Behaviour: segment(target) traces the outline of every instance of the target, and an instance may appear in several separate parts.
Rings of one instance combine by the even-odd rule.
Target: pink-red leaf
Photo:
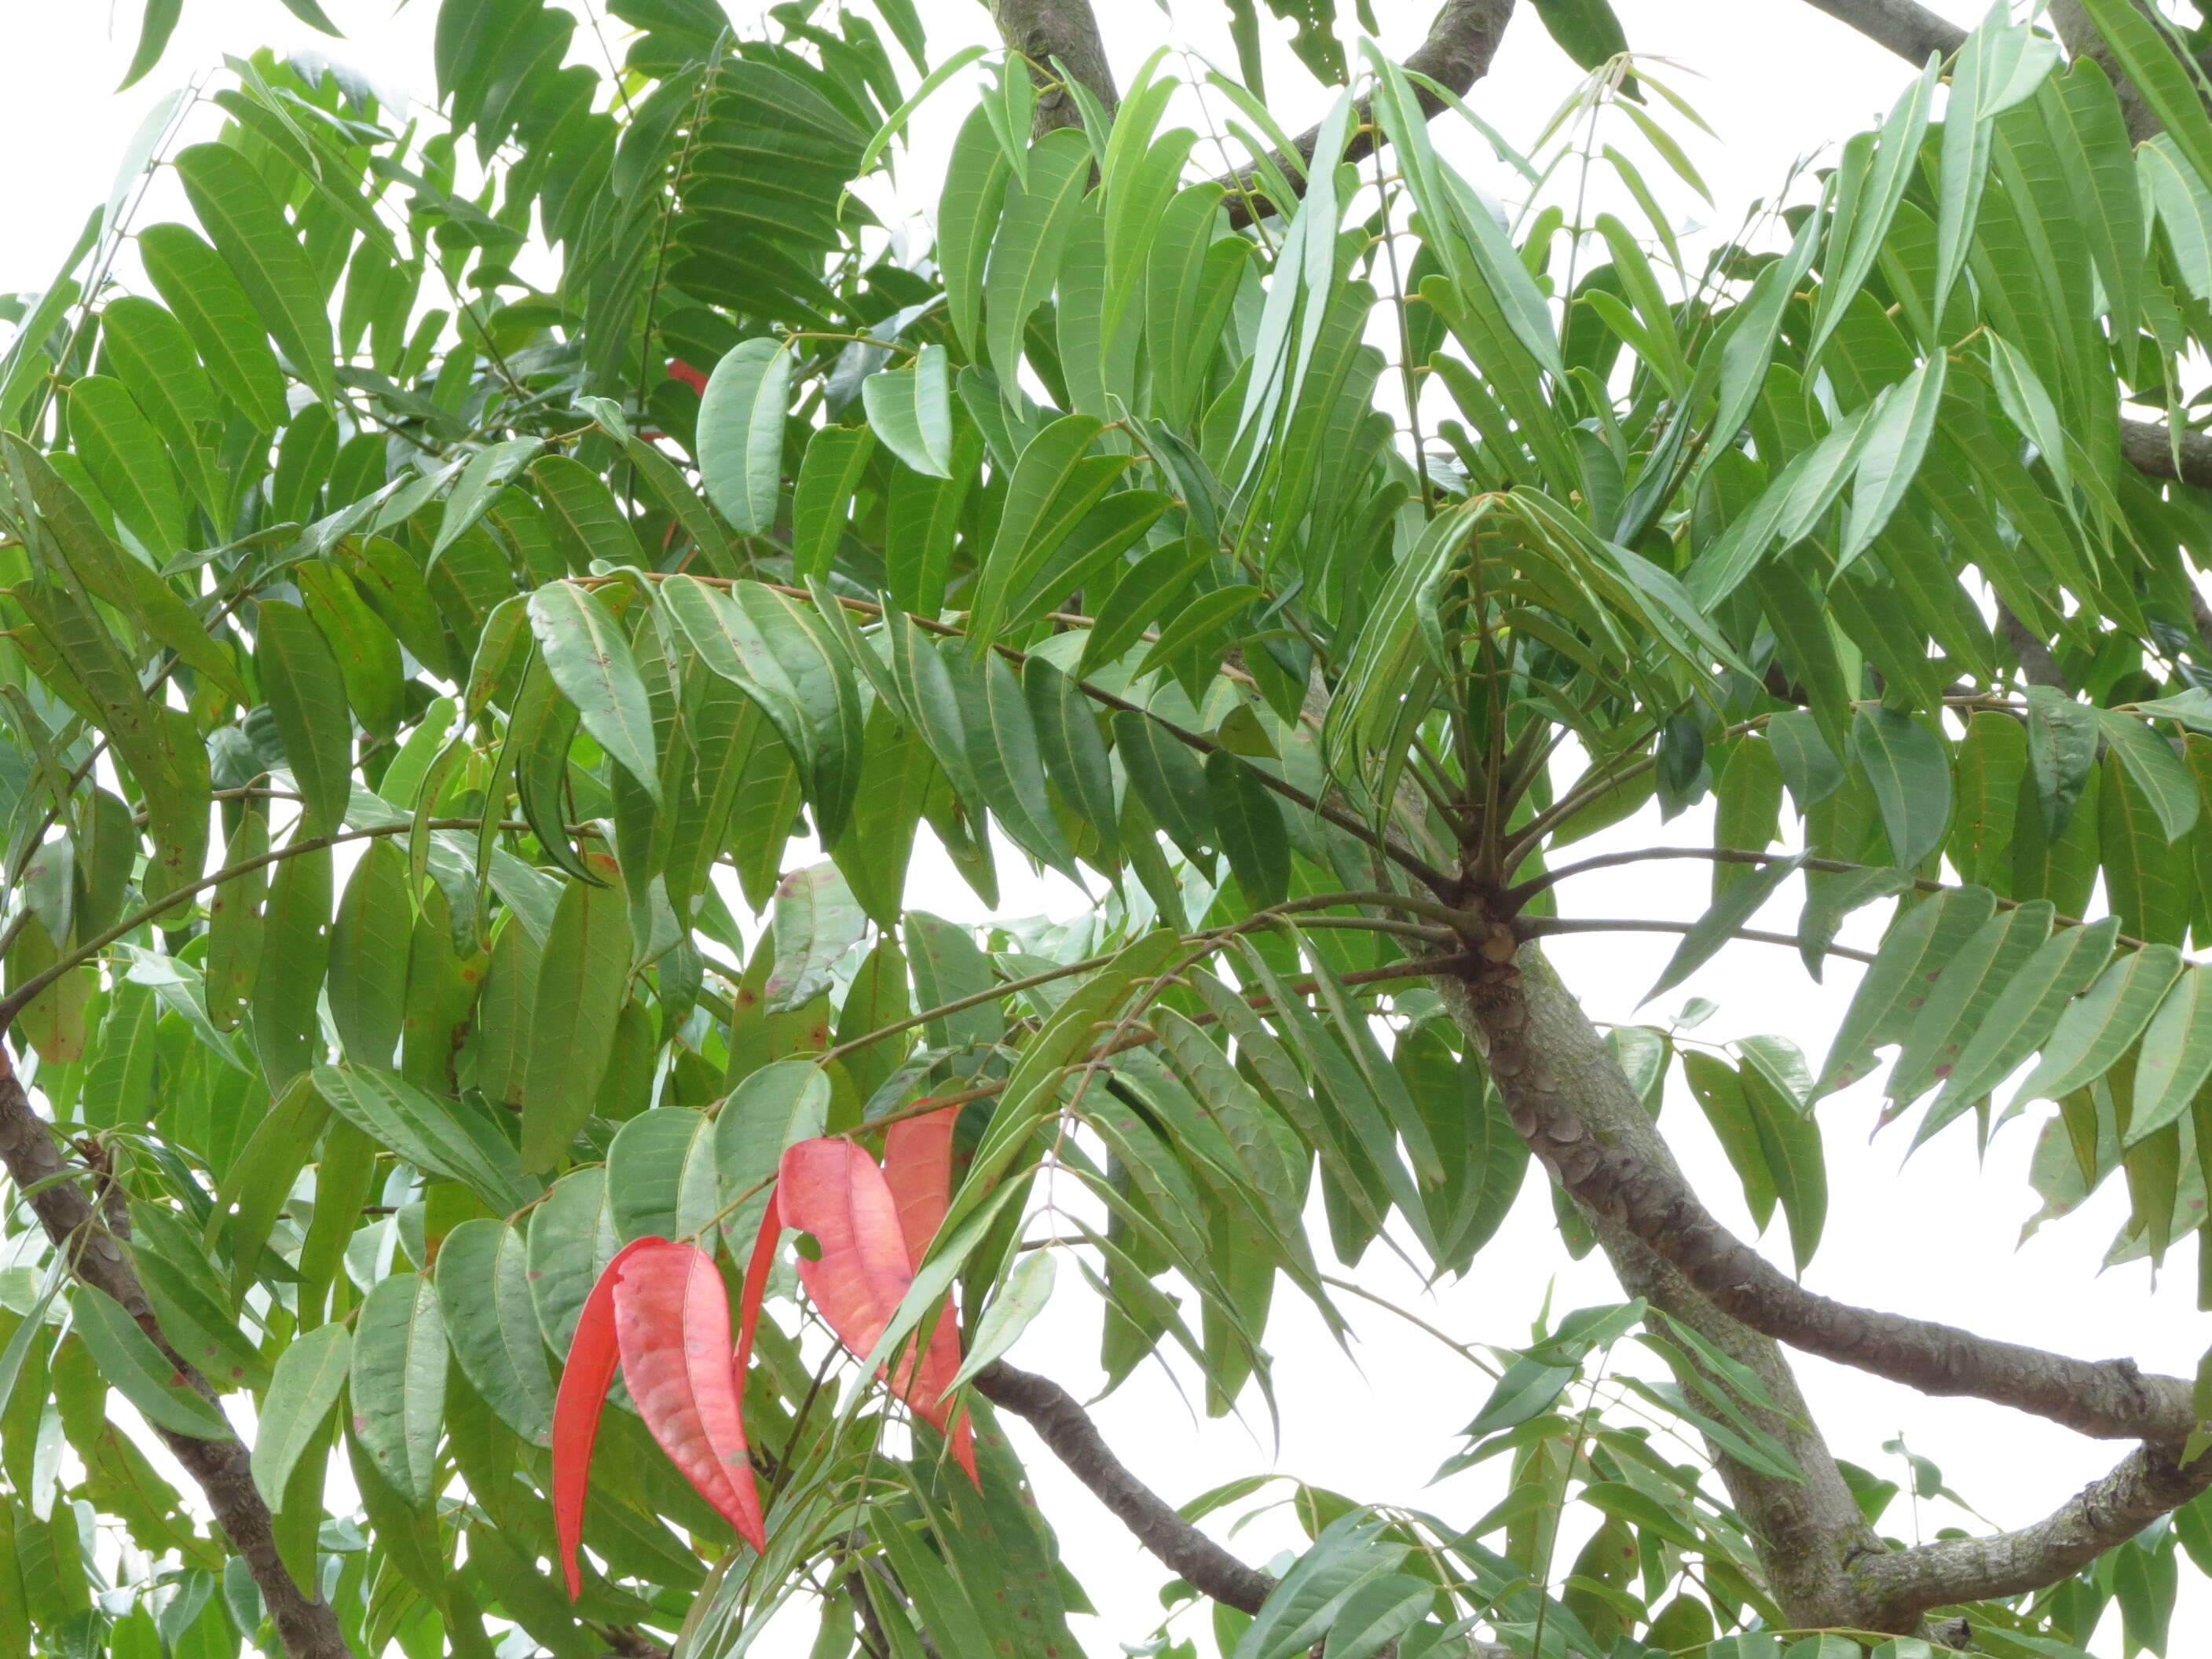
[[[624,1382],[653,1436],[690,1482],[757,1551],[766,1548],[763,1517],[743,1429],[741,1394],[732,1359],[730,1316],[725,1286],[711,1257],[696,1246],[656,1239],[641,1241],[617,1274],[614,1295],[614,1320]]]
[[[863,1358],[872,1352],[897,1310],[912,1279],[911,1267],[892,1194],[881,1171],[863,1149],[850,1141],[826,1138],[800,1141],[784,1151],[780,1168],[778,1200],[784,1224],[813,1236],[819,1247],[819,1260],[799,1261],[798,1272],[802,1284],[827,1322],[848,1348]]]
[[[578,1558],[588,1486],[589,1467],[605,1400],[614,1377],[618,1358],[614,1301],[617,1270],[647,1240],[641,1240],[621,1249],[610,1261],[588,1296],[576,1325],[556,1394],[552,1425],[552,1481],[557,1547],[572,1601],[580,1595],[581,1585]]]
[[[953,1136],[961,1109],[955,1106],[895,1122],[885,1132],[883,1173],[894,1198],[911,1267],[917,1269],[944,1219],[949,1205]]]
[[[777,1196],[770,1192],[755,1246],[747,1267],[741,1293],[739,1332],[733,1368],[741,1389],[749,1364],[768,1282],[782,1228]]]
[[[848,1349],[864,1358],[872,1352],[913,1282],[915,1257],[909,1254],[901,1208],[884,1171],[853,1142],[823,1138],[798,1143],[783,1154],[777,1193],[783,1222],[816,1237],[820,1260],[799,1262],[800,1280],[824,1318]],[[959,1344],[949,1296],[921,1358],[907,1358],[890,1378],[892,1389],[927,1421],[946,1431],[950,1413],[943,1393],[959,1364]],[[975,1478],[970,1432],[965,1416],[948,1431],[956,1460]],[[933,1200],[921,1179],[908,1188],[917,1197],[912,1213],[922,1217]],[[942,1182],[949,1176],[949,1158],[940,1165],[934,1205],[940,1218],[945,1201]]]

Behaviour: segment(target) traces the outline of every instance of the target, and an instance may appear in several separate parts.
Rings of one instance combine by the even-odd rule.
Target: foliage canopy
[[[1806,1292],[1828,1213],[1819,1103],[1887,1063],[1886,1112],[1928,1136],[2040,1133],[2034,1180],[2052,1218],[2117,1176],[2132,1204],[2114,1261],[2202,1248],[2212,1130],[2212,464],[2190,367],[2212,345],[2212,129],[2195,41],[2124,0],[1948,31],[1887,115],[1691,258],[1663,201],[1704,189],[1677,137],[1699,118],[1598,0],[1533,8],[1587,74],[1525,155],[1465,105],[1514,5],[1455,0],[1404,66],[1315,6],[1270,3],[1334,102],[1293,142],[1258,97],[1260,18],[1232,5],[1248,88],[1156,58],[1117,88],[1068,0],[1016,3],[945,164],[930,242],[878,217],[912,108],[979,56],[932,57],[915,6],[777,7],[735,30],[711,0],[617,0],[627,56],[605,73],[573,49],[579,14],[542,0],[442,0],[435,112],[394,112],[342,72],[259,54],[165,106],[51,288],[19,299],[0,388],[0,845],[5,894],[0,1144],[12,1182],[0,1331],[0,1650],[75,1656],[732,1654],[811,1606],[823,1655],[1068,1654],[1085,1600],[1000,1425],[1021,1415],[1174,1574],[1155,1652],[1544,1655],[1909,1659],[1938,1636],[2005,1656],[2078,1655],[2116,1602],[2126,1645],[2164,1652],[2180,1558],[2212,1569],[2191,1387],[1841,1307]],[[1571,1249],[1606,1249],[1627,1299],[1565,1316],[1510,1354],[1445,1468],[1510,1471],[1497,1507],[1415,1512],[1298,1486],[1309,1550],[1261,1575],[1194,1524],[1258,1492],[1261,1477],[1168,1508],[1122,1471],[1073,1400],[1002,1358],[1050,1295],[1093,1298],[1112,1385],[1158,1353],[1200,1382],[1207,1413],[1273,1412],[1269,1313],[1295,1295],[1342,1331],[1334,1297],[1370,1249],[1465,1275],[1520,1191],[1534,1149]],[[2037,1528],[1908,1547],[1880,1530],[1896,1486],[1834,1459],[1795,1392],[1785,1345],[2139,1445],[2106,1482]],[[1541,960],[1543,937],[1610,927],[1680,933],[1662,994],[1726,947],[1869,962],[1821,1064],[1783,1036],[1703,1044],[1685,1019],[1595,1035]],[[1018,860],[1098,896],[1077,921],[962,927],[905,906],[924,830],[986,906]],[[1726,1234],[1674,1170],[1646,1111],[1679,1067],[1790,1274]],[[1698,920],[1561,915],[1576,874],[1648,857],[1709,862],[1713,906]],[[1570,851],[1656,801],[1666,819],[1714,798],[1715,846]],[[149,168],[173,168],[192,222],[137,223],[131,198]],[[198,1486],[180,1491],[106,1414],[112,1389]],[[1204,110],[1247,160],[1211,180],[1185,112]],[[1471,131],[1511,204],[1503,213],[1453,161]],[[1850,915],[1893,908],[1875,953],[1835,945]],[[1821,3],[1877,36],[1917,7]],[[157,61],[179,7],[154,0],[135,76]],[[1595,1389],[1616,1343],[1652,1362]],[[1793,934],[1751,924],[1802,892]]]

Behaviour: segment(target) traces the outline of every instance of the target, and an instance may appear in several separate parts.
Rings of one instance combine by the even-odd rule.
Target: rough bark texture
[[[2148,476],[2174,480],[2203,489],[2212,489],[2212,435],[2190,431],[2181,432],[2176,443],[2167,427],[2159,423],[2123,420],[2120,429],[2122,455],[2131,466]]]
[[[1472,981],[1437,980],[1446,1005],[1483,1054],[1513,1121],[1589,1218],[1624,1288],[1684,1322],[1758,1374],[1784,1414],[1766,1416],[1762,1425],[1787,1447],[1806,1474],[1802,1484],[1765,1476],[1715,1453],[1724,1482],[1758,1540],[1772,1591],[1795,1626],[1857,1625],[1863,1599],[1850,1575],[1854,1561],[1884,1547],[1858,1509],[1808,1411],[1786,1359],[1774,1341],[1728,1316],[1628,1227],[1613,1206],[1586,1199],[1572,1176],[1582,1146],[1604,1142],[1629,1150],[1638,1162],[1683,1185],[1672,1157],[1601,1038],[1552,973],[1536,946],[1523,946],[1516,961],[1492,965]],[[1563,1145],[1546,1133],[1571,1118],[1576,1139]]]
[[[2094,59],[2112,82],[2130,140],[2138,143],[2161,131],[2161,123],[2123,70],[2079,0],[2051,0],[2049,18],[2069,56]]]
[[[1948,58],[1957,51],[1966,38],[1966,31],[1911,0],[1807,0],[1811,4],[1917,65],[1923,63],[1931,53]]]
[[[1079,1403],[1052,1381],[998,1361],[975,1376],[975,1389],[995,1405],[1024,1419],[1059,1460],[1133,1534],[1146,1550],[1206,1595],[1249,1613],[1257,1612],[1277,1582],[1243,1563],[1211,1540],[1135,1477],[1108,1446]]]
[[[1541,957],[1525,947],[1517,959],[1479,975],[1465,994],[1471,1020],[1491,1061],[1516,1126],[1550,1170],[1585,1209],[1620,1226],[1673,1267],[1705,1299],[1735,1320],[1787,1345],[1933,1395],[1974,1396],[2051,1419],[2093,1437],[2180,1443],[2197,1425],[2188,1381],[2142,1372],[2130,1358],[2091,1362],[1984,1337],[1951,1326],[1854,1307],[1805,1290],[1732,1235],[1705,1209],[1648,1125],[1621,1117],[1603,1084],[1619,1070]]]
[[[1465,980],[1438,979],[1447,1005],[1484,1054],[1516,1129],[1592,1222],[1624,1285],[1754,1365],[1792,1417],[1802,1406],[1773,1339],[1936,1395],[1966,1394],[2016,1407],[2094,1436],[2150,1442],[2048,1518],[2021,1531],[1891,1553],[1863,1522],[1815,1430],[1778,1420],[1770,1422],[1808,1473],[1806,1487],[1759,1482],[1720,1457],[1723,1477],[1757,1535],[1773,1590],[1794,1620],[1913,1632],[1929,1609],[2049,1585],[2212,1485],[2212,1458],[2182,1468],[2176,1447],[2196,1425],[2188,1382],[2142,1373],[2131,1361],[2087,1362],[1990,1340],[1946,1326],[1856,1309],[1805,1291],[1719,1225],[1691,1191],[1601,1039],[1532,945]]]
[[[78,1180],[65,1178],[70,1166],[47,1124],[34,1113],[3,1048],[0,1047],[0,1157],[18,1191],[39,1216],[55,1247],[68,1256],[78,1281],[112,1296],[150,1336],[185,1382],[220,1409],[216,1392],[204,1377],[175,1352],[163,1334],[127,1250],[128,1218],[113,1188],[98,1216]],[[232,1547],[246,1560],[289,1659],[349,1659],[332,1608],[295,1584],[276,1549],[270,1514],[252,1478],[248,1449],[238,1439],[204,1440],[155,1429],[164,1444],[197,1483]]]
[[[1423,43],[1404,59],[1404,68],[1430,78],[1462,96],[1488,71],[1514,9],[1515,0],[1447,0]],[[1230,174],[1218,180],[1230,193],[1226,203],[1233,224],[1241,226],[1285,209],[1267,198],[1256,168]],[[1270,159],[1293,186],[1300,186],[1319,137],[1317,125],[1293,139],[1290,151],[1275,152]],[[1377,138],[1368,103],[1363,100],[1357,106],[1355,131],[1346,150],[1346,160],[1356,161],[1372,152]],[[1424,113],[1431,117],[1445,108],[1443,101],[1425,88],[1415,88]]]
[[[1117,93],[1097,24],[1087,0],[993,0],[993,15],[1005,44],[1027,61],[1040,94],[1033,119],[1033,133],[1040,137],[1054,129],[1081,125],[1081,113],[1054,65],[1054,58],[1111,113],[1118,106]]]
[[[2130,1453],[2111,1474],[2094,1482],[2049,1516],[2026,1528],[1984,1538],[1947,1540],[1870,1559],[1859,1570],[1864,1593],[1875,1602],[1905,1616],[1944,1605],[2014,1595],[2048,1585],[2075,1573],[2101,1553],[2130,1540],[2156,1518],[2185,1504],[2212,1485],[2212,1458],[2183,1468],[2164,1449],[2145,1445]]]

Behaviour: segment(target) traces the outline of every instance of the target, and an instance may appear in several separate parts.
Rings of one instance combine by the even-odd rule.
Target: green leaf
[[[273,1511],[280,1511],[294,1469],[303,1455],[319,1443],[322,1428],[346,1382],[351,1364],[351,1334],[344,1324],[323,1324],[296,1337],[276,1358],[269,1388],[260,1403],[250,1464],[254,1483]]]
[[[2094,713],[2103,736],[2156,815],[2168,843],[2177,840],[2193,828],[2199,816],[2199,797],[2193,780],[2171,743],[2145,721],[2113,710],[2099,708]]]
[[[1757,1123],[1736,1069],[1717,1055],[1687,1048],[1680,1054],[1686,1079],[1741,1185],[1754,1225],[1763,1233],[1771,1218],[1777,1200],[1774,1176],[1768,1167]]]
[[[1087,137],[1079,129],[1061,128],[1042,135],[1030,147],[1025,175],[1006,186],[1003,210],[992,243],[983,289],[988,320],[988,359],[1003,386],[1014,387],[1023,362],[1023,333],[1030,315],[1052,292],[1075,215],[1087,186],[1093,160]]]
[[[406,855],[392,837],[372,842],[348,882],[331,933],[326,989],[332,1018],[349,1054],[370,1065],[386,1067],[393,1062],[406,1012],[408,950],[414,921]]]
[[[1940,970],[1905,1034],[1902,1049],[1888,1082],[1888,1097],[1899,1107],[1911,1103],[1955,1066],[1967,1041],[1978,1030],[2001,992],[2049,936],[2053,909],[2048,901],[2036,901],[1998,913],[1976,931]]]
[[[525,1237],[510,1224],[495,1218],[474,1217],[448,1232],[436,1256],[435,1285],[443,1324],[456,1361],[473,1388],[514,1432],[533,1445],[550,1446],[555,1389],[545,1362],[541,1334],[532,1300]]]
[[[115,514],[120,526],[160,564],[184,549],[185,539],[185,508],[162,439],[120,381],[104,375],[88,375],[70,384],[67,401],[70,434],[77,453]]]
[[[1862,1079],[1872,1070],[1875,1048],[1903,1039],[1926,1000],[1925,986],[1941,973],[1964,943],[1996,912],[1996,896],[1984,888],[1969,888],[1942,893],[1901,909],[1863,980],[1833,1042],[1815,1088],[1815,1098]]]
[[[1828,1204],[1825,1158],[1818,1122],[1757,1063],[1740,1071],[1743,1092],[1789,1230],[1796,1267],[1801,1274],[1814,1254],[1824,1229]],[[1745,1049],[1747,1058],[1757,1058],[1752,1049]]]
[[[617,1021],[626,997],[632,962],[632,942],[626,902],[620,890],[573,883],[563,887],[542,953],[532,1017],[532,1042],[526,1068],[522,1113],[521,1165],[529,1170],[550,1170],[561,1159],[593,1107],[611,1056]]]
[[[1030,1253],[1018,1262],[986,1309],[967,1343],[965,1358],[946,1389],[959,1387],[1009,1351],[1048,1303],[1056,1279],[1055,1257],[1048,1250]]]
[[[732,348],[714,369],[698,409],[696,451],[703,487],[715,507],[740,534],[763,534],[775,523],[782,468],[783,434],[792,366],[791,354],[779,341],[753,338]]]
[[[2060,1101],[2102,1078],[2136,1040],[2184,969],[2180,951],[2172,945],[2153,945],[2121,954],[2081,997],[2066,1008],[2044,1047],[2041,1060],[2014,1097],[2017,1104],[2039,1099]]]
[[[283,373],[269,345],[252,301],[216,251],[185,226],[158,223],[140,232],[136,239],[141,259],[163,301],[185,331],[216,386],[264,433],[275,432],[289,417]]]
[[[1951,814],[1951,773],[1942,740],[1914,719],[1890,708],[1862,707],[1855,716],[1851,734],[1853,750],[1875,793],[1887,837],[1898,865],[1914,868],[1942,843]]]
[[[623,1242],[617,1233],[605,1166],[580,1169],[556,1183],[530,1218],[526,1265],[531,1297],[545,1343],[558,1355],[567,1356],[577,1321],[590,1291]]]
[[[202,1440],[232,1440],[234,1432],[220,1411],[190,1389],[168,1382],[175,1370],[149,1336],[114,1298],[93,1285],[80,1283],[70,1298],[74,1327],[101,1375],[155,1425]]]
[[[2193,964],[2185,965],[2144,1029],[2136,1068],[2131,1114],[2125,1133],[2125,1145],[2132,1147],[2179,1119],[2212,1072],[2212,994],[2206,974]]]
[[[1685,936],[1659,979],[1638,1006],[1680,983],[1728,943],[1787,878],[1796,872],[1808,854],[1765,864],[1727,890]]]
[[[803,584],[827,576],[837,555],[854,493],[873,450],[874,436],[869,428],[831,425],[817,428],[807,446],[794,486],[792,509],[792,562],[795,578]]]
[[[1838,573],[1847,568],[1875,540],[1903,500],[1920,469],[1942,402],[1947,359],[1940,352],[1883,394],[1869,419],[1856,452],[1853,494],[1836,561]]]
[[[276,197],[240,149],[220,143],[187,146],[173,162],[203,226],[294,371],[327,402],[337,396],[331,372],[334,348],[321,284]]]
[[[2063,929],[2041,945],[2003,988],[1967,1041],[1929,1110],[1922,1133],[1923,1137],[1983,1097],[2041,1044],[2055,1018],[2106,969],[2118,928],[2118,919],[2108,917],[2087,927]]]
[[[802,1006],[824,993],[835,981],[835,970],[851,949],[866,935],[867,920],[835,863],[823,863],[786,875],[777,886],[773,913],[775,962],[763,990],[763,1006],[770,1013],[787,1012]]]
[[[360,1307],[350,1356],[349,1389],[352,1431],[379,1471],[403,1498],[417,1510],[428,1507],[434,1498],[437,1453],[443,1422],[448,1348],[436,1291],[429,1280],[404,1272],[379,1281],[369,1291]]]
[[[258,605],[256,672],[283,743],[286,759],[302,794],[310,833],[331,833],[341,827],[350,796],[352,726],[342,672],[321,631],[301,606],[266,599]]]
[[[2195,80],[2159,27],[2126,0],[2083,0],[2083,7],[2116,59],[2118,67],[2157,117],[2166,137],[2207,186],[2212,186],[2212,121],[2203,108]]]
[[[619,624],[596,595],[568,582],[553,582],[535,589],[528,598],[529,619],[549,673],[565,696],[574,705],[587,732],[625,768],[650,799],[659,802],[659,771],[652,713],[641,676]]]
[[[954,430],[948,356],[942,344],[924,344],[911,368],[899,372],[878,372],[861,383],[863,408],[877,436],[902,463],[917,472],[943,479],[953,477]]]
[[[2055,842],[2062,834],[2095,763],[2099,732],[2098,713],[2051,686],[2032,685],[2027,688],[2029,763],[2041,804],[2045,837]]]
[[[1218,841],[1249,906],[1262,908],[1279,903],[1288,896],[1291,872],[1291,850],[1278,799],[1259,781],[1249,763],[1224,750],[1217,750],[1207,756],[1205,769],[1211,811]]]
[[[1326,1650],[1339,1659],[1370,1659],[1420,1623],[1436,1603],[1437,1592],[1434,1583],[1407,1575],[1395,1573],[1363,1582],[1344,1600],[1328,1631]],[[1586,0],[1587,3],[1610,10],[1606,0]]]
[[[350,1063],[314,1067],[313,1089],[330,1107],[369,1136],[427,1175],[463,1182],[496,1212],[508,1214],[539,1197],[540,1185],[524,1176],[513,1146],[497,1127],[475,1114],[465,1103],[428,1094],[392,1073]]]

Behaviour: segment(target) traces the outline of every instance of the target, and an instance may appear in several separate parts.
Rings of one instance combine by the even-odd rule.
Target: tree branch
[[[1404,68],[1464,96],[1490,68],[1514,9],[1514,0],[1447,0],[1422,43],[1403,62]],[[1241,227],[1286,208],[1268,199],[1257,167],[1232,172],[1218,180],[1228,193],[1226,204],[1232,225]],[[1296,185],[1302,181],[1318,141],[1318,125],[1293,139],[1289,151],[1275,151],[1269,159],[1284,177]],[[1370,154],[1379,142],[1367,100],[1357,105],[1355,127],[1343,159],[1355,161]],[[1443,100],[1417,82],[1416,92],[1424,114],[1432,117],[1446,107]]]
[[[1885,1547],[1858,1508],[1800,1392],[1785,1355],[1771,1338],[1729,1316],[1674,1267],[1620,1223],[1569,1190],[1583,1208],[1626,1293],[1644,1297],[1756,1373],[1779,1409],[1757,1413],[1760,1425],[1786,1448],[1803,1475],[1793,1480],[1748,1467],[1716,1443],[1710,1449],[1736,1509],[1746,1518],[1769,1585],[1791,1626],[1865,1628],[1863,1598],[1848,1571],[1849,1563]],[[1598,1033],[1545,965],[1540,950],[1531,945],[1520,951],[1521,969],[1487,957],[1472,972],[1452,973],[1440,965],[1434,983],[1449,1012],[1484,1054],[1516,1125],[1526,1115],[1527,1079],[1539,1064],[1546,1086],[1556,1092],[1564,1076],[1595,1139],[1634,1149],[1638,1158],[1680,1178],[1649,1113]],[[1501,983],[1520,994],[1514,1008],[1504,1004]]]
[[[1941,1607],[2014,1595],[2059,1582],[2212,1486],[2212,1457],[2183,1467],[2162,1447],[2145,1445],[2131,1452],[2112,1473],[2094,1482],[2048,1516],[2023,1528],[1981,1538],[1945,1540],[1872,1558],[1859,1565],[1869,1590],[1902,1620]]]
[[[1531,969],[1550,981],[1540,956],[1524,950],[1518,960],[1480,970],[1466,987],[1471,1016],[1514,1125],[1559,1181],[1585,1208],[1619,1224],[1678,1272],[1717,1309],[1752,1328],[1800,1350],[1937,1395],[1974,1396],[2047,1419],[2091,1437],[2180,1443],[2197,1426],[2189,1382],[2141,1372],[2132,1360],[2087,1361],[1981,1336],[1946,1325],[1857,1308],[1815,1294],[1788,1278],[1714,1219],[1681,1176],[1617,1138],[1594,1133],[1579,1112],[1574,1091],[1534,1030],[1528,980]]]
[[[1808,3],[1917,65],[1923,64],[1931,53],[1948,58],[1962,46],[1967,32],[1912,0],[1807,0]]]
[[[1148,1553],[1212,1599],[1249,1613],[1256,1613],[1278,1582],[1243,1563],[1184,1518],[1122,1465],[1080,1404],[1053,1381],[997,1361],[975,1376],[975,1387],[994,1404],[1024,1419],[1069,1471],[1125,1525]]]
[[[2124,419],[2119,424],[2122,458],[2144,475],[2185,483],[2197,488],[2212,489],[2212,434],[2182,429],[2178,434],[2165,424]]]
[[[177,1352],[163,1334],[127,1251],[127,1213],[118,1205],[98,1215],[65,1159],[48,1125],[37,1115],[16,1077],[4,1047],[0,1047],[0,1158],[22,1199],[32,1207],[79,1282],[113,1297],[149,1336],[184,1382],[222,1413],[216,1392],[203,1376]],[[216,1522],[250,1568],[289,1659],[349,1659],[349,1650],[331,1607],[295,1584],[276,1549],[270,1513],[252,1477],[248,1449],[234,1437],[207,1441],[156,1427],[156,1435],[201,1489]]]
[[[1033,134],[1038,137],[1056,128],[1081,125],[1081,111],[1054,68],[1054,59],[1111,114],[1118,106],[1118,96],[1095,15],[1086,0],[991,0],[994,17],[1006,46],[1026,60],[1039,94],[1033,118]]]
[[[1526,939],[1585,933],[1642,933],[1687,935],[1696,924],[1657,920],[1588,918],[1526,918],[1515,923],[1516,936]],[[1800,937],[1757,929],[1740,928],[1734,930],[1730,937],[1747,941],[1802,949]],[[1875,959],[1872,953],[1831,943],[1824,953],[1870,964]]]

